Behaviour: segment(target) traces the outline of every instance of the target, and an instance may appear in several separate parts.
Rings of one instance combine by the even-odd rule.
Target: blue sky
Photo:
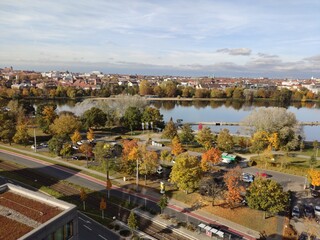
[[[315,0],[191,0],[85,0],[0,0],[0,67],[11,66],[17,69],[42,70],[58,70],[81,71],[99,70],[105,73],[120,73],[162,75],[168,74],[197,76],[201,75],[257,77],[277,77],[300,78],[320,77],[320,1]]]

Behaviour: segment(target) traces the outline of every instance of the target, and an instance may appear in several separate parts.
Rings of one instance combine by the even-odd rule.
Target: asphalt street
[[[121,237],[90,218],[83,214],[79,212],[78,211],[79,217],[79,240],[89,240],[87,239],[94,240],[116,240],[121,239]]]

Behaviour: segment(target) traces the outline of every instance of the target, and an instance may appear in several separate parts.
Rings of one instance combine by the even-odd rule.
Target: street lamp
[[[110,198],[110,190],[112,186],[111,179],[110,181],[109,174],[109,161],[110,160],[106,159],[106,178],[107,176],[106,181],[106,188],[108,192],[108,198]],[[111,148],[110,147],[108,144],[104,144],[103,149],[107,150],[106,149],[110,150],[107,148]]]
[[[36,134],[36,130],[35,132],[36,126],[33,127],[34,131],[34,151],[37,152],[37,147]]]

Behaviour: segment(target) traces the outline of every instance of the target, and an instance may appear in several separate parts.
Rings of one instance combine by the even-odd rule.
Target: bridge
[[[203,124],[201,125],[222,126],[239,126],[240,124],[240,122],[229,122],[219,121],[217,122],[186,122],[185,124],[196,125]],[[313,121],[309,122],[303,121],[302,122],[298,122],[299,125],[306,126],[318,126],[320,125],[320,121]]]

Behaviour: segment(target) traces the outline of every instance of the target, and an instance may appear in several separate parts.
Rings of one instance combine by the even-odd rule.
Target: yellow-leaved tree
[[[311,169],[309,171],[309,176],[311,181],[310,181],[312,185],[316,186],[320,186],[320,172],[319,170]]]
[[[176,156],[177,156],[183,152],[184,152],[184,150],[181,143],[180,142],[179,137],[177,136],[175,136],[172,141],[172,149],[171,153]]]

